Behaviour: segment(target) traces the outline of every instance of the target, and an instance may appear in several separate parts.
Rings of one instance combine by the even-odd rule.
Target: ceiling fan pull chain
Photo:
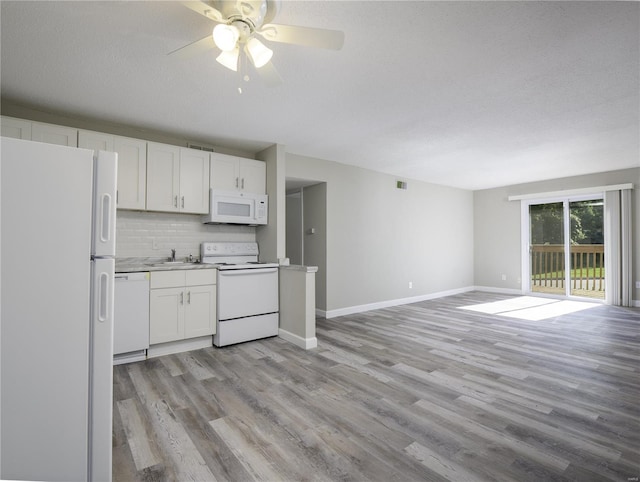
[[[242,94],[242,79],[243,79],[246,68],[245,56],[243,55],[244,51],[243,53],[242,49],[238,60],[239,64],[239,74],[241,74],[237,76],[238,82],[238,87],[237,89],[239,94]]]
[[[238,60],[239,64],[238,70],[239,74],[238,78],[239,84],[237,89],[239,94],[243,94],[242,85],[242,81],[249,82],[250,78],[247,72],[247,60],[246,55],[241,54]]]

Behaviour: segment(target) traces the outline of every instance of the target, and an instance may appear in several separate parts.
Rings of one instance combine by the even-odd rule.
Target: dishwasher
[[[147,350],[149,346],[149,272],[135,272],[131,273],[115,273],[114,308],[114,365],[146,359]]]

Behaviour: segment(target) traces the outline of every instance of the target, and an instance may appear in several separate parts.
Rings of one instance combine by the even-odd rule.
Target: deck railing
[[[571,290],[572,294],[602,298],[604,296],[605,284],[604,253],[604,245],[600,244],[592,245],[574,245],[570,247]],[[531,279],[533,291],[558,292],[564,293],[566,272],[565,263],[565,250],[564,245],[531,245]]]

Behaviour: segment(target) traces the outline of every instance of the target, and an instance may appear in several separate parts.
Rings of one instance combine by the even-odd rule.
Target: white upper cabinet
[[[1,136],[14,138],[27,140],[31,140],[31,134],[32,122],[30,121],[3,116],[1,119]]]
[[[266,164],[262,161],[248,159],[217,153],[211,153],[211,169],[210,184],[212,189],[228,191],[241,191],[262,194],[266,194]]]
[[[147,210],[173,212],[196,213],[204,214],[208,212],[209,206],[209,179],[210,161],[208,152],[157,143],[148,142],[147,161]]]
[[[8,117],[2,117],[1,122],[1,134],[2,136],[48,143],[73,147],[78,147],[78,130],[74,128],[19,119]]]
[[[117,208],[122,209],[144,210],[146,206],[146,162],[147,158],[146,141],[96,132],[80,130],[78,136],[78,147],[116,152],[118,155]]]
[[[118,200],[117,207],[123,209],[129,209],[142,210],[146,209],[146,186],[147,156],[147,142],[142,140],[116,136],[114,140],[114,149],[118,154]]]
[[[179,212],[179,147],[151,142],[147,142],[147,210],[174,212]]]
[[[247,159],[240,159],[240,188],[244,191],[253,193],[266,194],[266,163],[262,161]]]
[[[35,122],[33,122],[31,131],[32,133],[31,139],[35,141],[72,147],[78,147],[78,129],[68,127]]]
[[[106,151],[114,152],[114,136],[108,134],[97,132],[82,130],[80,130],[78,134],[78,147],[80,148],[91,149],[95,151],[101,150]]]
[[[181,212],[185,212],[205,214],[209,212],[209,189],[210,167],[210,156],[209,152],[194,149],[184,148],[180,148],[180,206]]]

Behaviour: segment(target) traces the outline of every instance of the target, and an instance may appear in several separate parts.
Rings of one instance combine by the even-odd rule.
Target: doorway
[[[327,184],[324,182],[287,178],[286,183],[286,255],[290,260],[291,264],[298,264],[318,267],[315,278],[316,296],[316,308],[323,311],[327,308],[326,298],[327,286],[326,278],[327,256]]]
[[[528,206],[528,261],[522,266],[528,266],[529,292],[568,297],[590,298],[605,300],[605,290],[604,200],[600,194],[586,197],[540,202],[531,202]]]

